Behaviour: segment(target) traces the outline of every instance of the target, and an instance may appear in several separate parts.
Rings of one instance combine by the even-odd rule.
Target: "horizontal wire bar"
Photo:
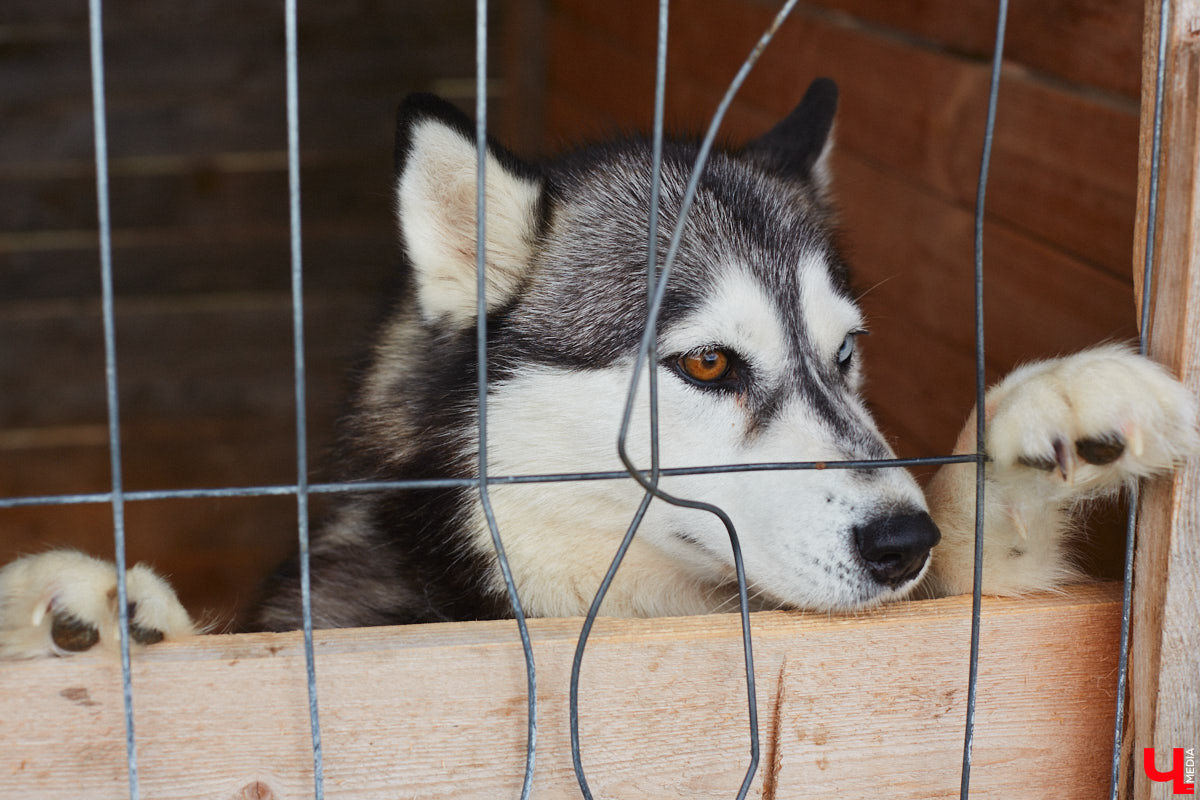
[[[665,468],[660,471],[662,476],[689,476],[748,472],[902,468],[976,462],[986,456],[974,454],[894,459],[836,461],[772,462]],[[122,493],[126,502],[191,499],[278,496],[295,496],[299,490],[297,485],[282,485],[130,491]],[[310,484],[307,489],[308,494],[325,494],[423,489],[474,488],[479,485],[479,478],[429,478],[425,479],[320,483]],[[535,474],[507,476],[487,476],[488,485],[509,485],[632,479],[626,470],[591,472]],[[113,496],[111,492],[100,492],[0,498],[0,509],[40,506],[110,503]]]

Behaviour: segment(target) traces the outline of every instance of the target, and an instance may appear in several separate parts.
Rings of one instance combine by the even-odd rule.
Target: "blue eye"
[[[867,333],[865,330],[856,330],[848,333],[842,343],[837,353],[837,359],[838,367],[844,371],[848,370],[852,362],[855,350],[855,339],[860,335]]]

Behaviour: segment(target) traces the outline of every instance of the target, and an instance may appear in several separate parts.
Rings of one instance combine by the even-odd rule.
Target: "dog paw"
[[[982,589],[986,594],[1013,595],[1054,588],[1083,578],[1075,563],[1070,541],[1077,529],[1074,513],[1082,501],[1115,492],[1137,478],[1170,470],[1189,456],[1200,453],[1196,400],[1186,387],[1161,366],[1120,346],[1101,346],[1074,355],[1021,366],[988,392],[985,400],[987,465],[985,492]],[[943,536],[934,553],[928,589],[935,594],[958,594],[970,591],[973,585],[976,513],[975,467],[951,463],[937,472],[926,491],[933,514]],[[975,440],[974,414],[956,443],[956,453],[973,452]]]
[[[1111,492],[1134,479],[1170,470],[1188,456],[1200,452],[1196,400],[1187,389],[1161,365],[1118,346],[1102,346],[1070,356],[1021,366],[987,394],[987,450],[992,460],[991,479],[1056,499],[1087,498]]]
[[[0,658],[29,658],[66,655],[98,648],[113,653],[119,652],[119,622],[116,569],[112,564],[74,551],[60,550],[19,558],[0,569]],[[195,633],[195,627],[168,583],[145,565],[139,564],[127,570],[126,581],[131,643],[137,646],[155,644],[165,639],[174,639]]]

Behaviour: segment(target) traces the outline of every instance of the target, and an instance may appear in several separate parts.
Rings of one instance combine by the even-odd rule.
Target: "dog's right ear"
[[[800,103],[781,121],[765,134],[752,141],[743,148],[742,153],[774,170],[811,182],[821,196],[828,190],[829,178],[828,161],[833,141],[832,133],[838,101],[838,90],[834,80],[827,78],[817,78],[810,85]]]
[[[418,304],[423,318],[464,328],[476,318],[476,189],[477,157],[474,123],[453,105],[435,96],[421,94],[408,97],[398,110],[395,150],[395,189],[402,246],[414,271]],[[542,182],[535,171],[489,140],[486,164],[486,299],[489,312],[505,304],[520,287],[529,269],[543,204]]]

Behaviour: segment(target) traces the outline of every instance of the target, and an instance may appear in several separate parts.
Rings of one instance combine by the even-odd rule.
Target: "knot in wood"
[[[275,800],[276,796],[270,788],[264,783],[260,781],[253,781],[242,788],[239,793],[235,796],[234,800]]]

